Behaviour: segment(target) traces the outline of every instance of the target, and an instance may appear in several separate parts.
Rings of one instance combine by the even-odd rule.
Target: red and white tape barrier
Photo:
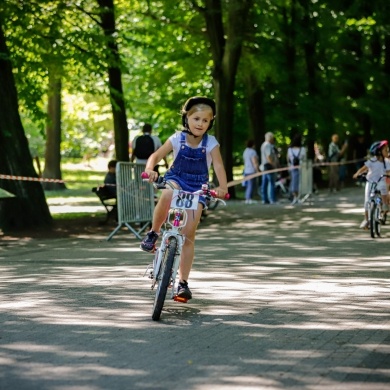
[[[22,176],[8,175],[0,174],[0,179],[10,180],[27,181],[45,182],[64,183],[66,182],[64,180],[56,179],[43,178],[31,177]]]
[[[277,168],[270,170],[258,172],[244,177],[240,179],[235,180],[228,182],[227,187],[231,187],[237,185],[238,185],[248,180],[267,174],[272,173],[276,173],[284,171],[294,169],[302,167],[300,166],[301,165],[292,167],[290,166],[281,168]],[[312,167],[324,167],[338,165],[344,165],[351,164],[363,161],[365,161],[365,159],[357,159],[355,160],[351,160],[343,162],[324,162],[314,163],[313,162]]]
[[[20,176],[0,174],[0,179],[11,180],[29,181],[40,182],[62,183],[66,183],[64,180],[58,179],[41,178],[33,177]],[[245,181],[261,176],[265,174],[274,173],[290,170],[292,167],[288,167],[278,168],[266,171],[255,173],[251,175],[246,176],[240,179],[231,181],[226,185],[230,187],[240,184]],[[325,162],[315,163],[311,166],[316,167],[324,167],[334,165],[343,165],[355,163],[365,160],[358,159],[360,160],[353,160],[342,162],[335,162],[333,163],[329,162]],[[298,168],[301,166],[296,166],[293,168]],[[113,183],[112,186],[116,186]],[[109,183],[105,185],[110,185]]]

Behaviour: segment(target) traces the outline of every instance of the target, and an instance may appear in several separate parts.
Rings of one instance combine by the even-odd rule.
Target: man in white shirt
[[[261,160],[261,170],[266,172],[267,171],[275,169],[279,166],[279,161],[274,143],[275,143],[275,138],[273,132],[267,132],[265,135],[265,141],[261,146],[260,150]],[[275,173],[266,173],[262,176],[261,195],[263,204],[272,204],[276,203],[275,186]]]
[[[339,169],[340,165],[338,163],[345,152],[347,147],[347,143],[345,143],[340,150],[338,144],[339,140],[339,136],[337,134],[333,134],[328,149],[328,162],[330,162],[329,169],[328,174],[329,172],[329,180],[328,184],[329,188],[329,192],[336,191],[340,191],[340,186]]]

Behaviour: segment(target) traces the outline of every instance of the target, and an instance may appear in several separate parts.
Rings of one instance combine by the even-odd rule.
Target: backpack
[[[135,156],[139,159],[148,159],[151,154],[154,153],[155,149],[155,145],[153,139],[150,135],[145,134],[140,136],[136,139],[136,140],[134,152],[133,152]]]
[[[292,151],[292,155],[293,157],[292,162],[293,166],[299,166],[300,164],[300,160],[299,158],[301,150],[299,150],[299,152],[297,156],[296,157]]]

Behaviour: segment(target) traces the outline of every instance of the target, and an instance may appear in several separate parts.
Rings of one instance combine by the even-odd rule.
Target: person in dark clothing
[[[116,170],[117,160],[110,160],[108,164],[108,171],[105,177],[104,182],[106,188],[107,194],[115,198],[117,194],[116,191]]]
[[[161,140],[158,136],[152,135],[152,127],[150,123],[145,123],[142,129],[142,134],[135,137],[132,143],[133,151],[130,159],[131,163],[135,161],[138,164],[142,164],[146,165],[148,158],[158,149],[162,146]],[[168,162],[166,156],[164,156],[163,159],[166,169],[168,169]],[[154,168],[155,172],[159,173],[159,165],[157,164]]]

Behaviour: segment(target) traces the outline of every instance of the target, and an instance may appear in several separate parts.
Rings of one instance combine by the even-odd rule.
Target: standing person
[[[293,196],[292,205],[298,203],[299,199],[299,190],[300,170],[297,166],[301,165],[302,161],[306,159],[306,151],[304,147],[302,147],[302,140],[300,135],[296,135],[293,139],[287,151],[287,162],[290,169],[290,192]]]
[[[381,175],[390,174],[390,164],[388,159],[389,155],[388,144],[387,140],[374,142],[370,148],[370,153],[373,157],[367,160],[364,164],[353,176],[355,180],[362,174],[367,172],[366,176],[367,180],[365,187],[365,199],[364,203],[365,213],[365,218],[359,228],[368,228],[368,202],[370,194],[370,181],[378,181]],[[381,192],[383,204],[383,212],[388,213],[388,189],[385,177],[377,184],[377,189]]]
[[[131,158],[131,163],[135,160],[137,164],[146,164],[148,159],[156,150],[162,146],[161,140],[156,136],[151,134],[152,132],[152,127],[149,123],[145,123],[142,129],[143,134],[135,137],[132,144],[133,152]],[[154,168],[155,172],[159,173],[159,162],[158,160]],[[168,163],[166,157],[164,156],[165,167],[168,168]]]
[[[158,175],[153,169],[157,162],[164,158],[167,154],[173,151],[174,161],[172,165],[165,175],[166,184],[172,189],[164,189],[154,211],[152,228],[141,242],[141,249],[148,252],[154,252],[156,242],[159,236],[161,227],[165,220],[170,206],[173,189],[181,189],[185,191],[193,192],[201,189],[202,185],[209,181],[209,169],[212,164],[220,186],[216,189],[218,198],[224,198],[227,193],[227,178],[220,151],[219,144],[214,136],[206,134],[208,130],[212,127],[216,113],[216,107],[214,101],[206,97],[192,97],[186,101],[181,111],[184,130],[174,134],[155,152],[149,157],[144,171],[149,175],[149,182],[157,180]],[[197,211],[189,212],[187,223],[182,231],[185,239],[181,255],[179,270],[179,281],[177,295],[182,298],[191,299],[192,295],[187,283],[194,259],[194,245],[196,229],[200,220],[205,203],[205,198],[201,196]]]
[[[275,139],[273,132],[267,132],[265,135],[265,140],[261,146],[260,150],[261,160],[261,170],[266,172],[267,171],[277,168],[279,164],[279,162],[275,146],[274,147]],[[261,191],[262,201],[263,204],[276,204],[275,187],[275,173],[265,173],[262,177]]]
[[[247,143],[247,146],[243,153],[244,167],[244,176],[248,176],[260,171],[259,170],[259,162],[258,155],[255,149],[255,144],[253,140],[249,140]],[[257,178],[253,178],[244,182],[245,184],[245,204],[251,204],[256,202],[252,200],[253,190],[257,181]]]
[[[329,188],[329,192],[335,192],[340,190],[339,169],[339,164],[334,164],[339,162],[340,158],[344,155],[348,144],[345,142],[341,149],[340,149],[338,145],[339,141],[339,137],[337,134],[333,134],[328,149],[328,160],[331,164],[328,171],[329,177],[329,182],[328,186]]]

